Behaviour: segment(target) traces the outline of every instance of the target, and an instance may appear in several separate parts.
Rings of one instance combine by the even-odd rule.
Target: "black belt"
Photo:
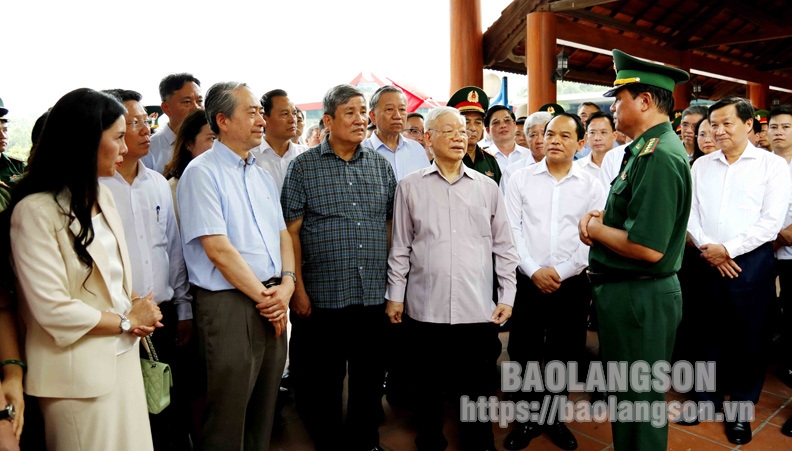
[[[619,273],[598,273],[587,271],[587,276],[589,280],[593,285],[597,285],[609,283],[614,283],[639,280],[653,280],[665,278],[674,274],[648,274],[623,272]]]
[[[281,278],[279,277],[273,277],[261,283],[266,287],[264,288],[268,288],[282,284],[281,283]]]

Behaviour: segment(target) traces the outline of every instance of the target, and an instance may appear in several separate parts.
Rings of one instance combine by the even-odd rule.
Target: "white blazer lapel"
[[[132,284],[131,275],[131,265],[122,222],[115,205],[112,195],[106,187],[100,183],[97,197],[99,205],[110,228],[116,238],[124,272],[124,278],[123,285],[126,293],[131,299],[131,288]],[[139,295],[145,295],[148,293],[139,293]]]

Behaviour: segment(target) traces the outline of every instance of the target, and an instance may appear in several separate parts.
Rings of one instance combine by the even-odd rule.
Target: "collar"
[[[628,148],[634,157],[636,156],[640,150],[638,149],[643,149],[643,145],[651,138],[659,138],[667,133],[671,133],[676,136],[670,122],[666,121],[652,127],[647,130],[635,140],[628,144]]]
[[[369,138],[374,146],[374,150],[378,150],[380,146],[384,146],[386,149],[390,150],[395,153],[395,151],[393,151],[384,144],[378,136],[375,130]],[[398,142],[396,150],[397,151],[404,146],[404,138],[400,133],[398,136]]]
[[[472,169],[468,167],[463,163],[461,166],[459,176],[454,180],[449,183],[453,184],[462,178],[463,175],[471,179],[474,179],[473,173],[477,172]],[[440,172],[435,160],[433,160],[430,166],[426,168],[422,176],[425,177],[433,173],[437,173],[437,175],[446,180]]]
[[[170,146],[173,146],[174,143],[176,138],[176,133],[171,129],[170,124],[169,122],[165,127],[162,127],[162,131],[157,132],[162,134],[162,135]]]
[[[223,162],[230,166],[235,168],[241,165],[252,165],[255,163],[256,159],[252,152],[249,152],[247,160],[243,160],[233,151],[221,142],[219,140],[215,140],[211,149],[210,150]]]
[[[298,145],[291,141],[289,141],[288,149],[287,150],[282,157],[278,155],[271,146],[266,140],[267,139],[262,139],[262,144],[250,150],[256,157],[261,156],[268,156],[280,158],[284,158],[291,153],[295,153]]]
[[[572,177],[580,178],[584,178],[582,170],[574,161],[573,162],[567,175],[559,181],[559,182]],[[547,166],[547,158],[543,158],[540,162],[533,165],[533,174],[547,173],[548,175],[552,177]]]
[[[329,143],[329,134],[325,138],[320,145],[320,155],[332,154],[333,156],[337,156]],[[359,158],[364,151],[364,147],[363,147],[360,142],[357,146],[355,151],[352,157],[349,161],[353,161]]]
[[[141,160],[138,160],[137,165],[137,174],[134,179],[132,184],[127,183],[123,176],[116,170],[115,174],[111,177],[118,182],[128,186],[143,182],[145,180],[150,176],[146,167]]]
[[[749,140],[745,149],[738,159],[733,163],[736,163],[744,159],[755,159],[759,158],[764,154],[769,152],[755,147]],[[715,152],[715,159],[719,160],[725,164],[729,165],[723,152],[721,148]]]

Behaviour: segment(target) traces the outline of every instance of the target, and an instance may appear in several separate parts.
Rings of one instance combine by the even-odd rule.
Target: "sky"
[[[343,0],[169,0],[126,2],[110,0],[4,0],[0,6],[0,25],[4,35],[0,95],[11,115],[37,117],[70,90],[82,87],[98,89],[121,88],[142,92],[144,104],[160,104],[157,88],[162,77],[173,72],[190,72],[199,79],[205,92],[215,81],[246,81],[257,94],[276,88],[285,89],[294,103],[320,102],[326,90],[334,85],[351,81],[359,72],[371,72],[417,88],[436,99],[448,100],[450,79],[450,9],[449,0],[402,0],[398,2]],[[481,0],[483,30],[487,29],[511,0]]]

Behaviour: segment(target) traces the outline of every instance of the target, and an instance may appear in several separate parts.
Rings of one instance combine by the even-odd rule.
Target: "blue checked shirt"
[[[388,240],[387,221],[392,218],[396,180],[390,163],[375,151],[359,145],[349,162],[337,157],[326,138],[320,146],[312,148],[294,159],[287,170],[281,197],[284,218],[287,222],[303,218],[300,234],[303,281],[313,306],[319,308],[338,309],[353,305],[378,305],[383,303],[387,277]]]

